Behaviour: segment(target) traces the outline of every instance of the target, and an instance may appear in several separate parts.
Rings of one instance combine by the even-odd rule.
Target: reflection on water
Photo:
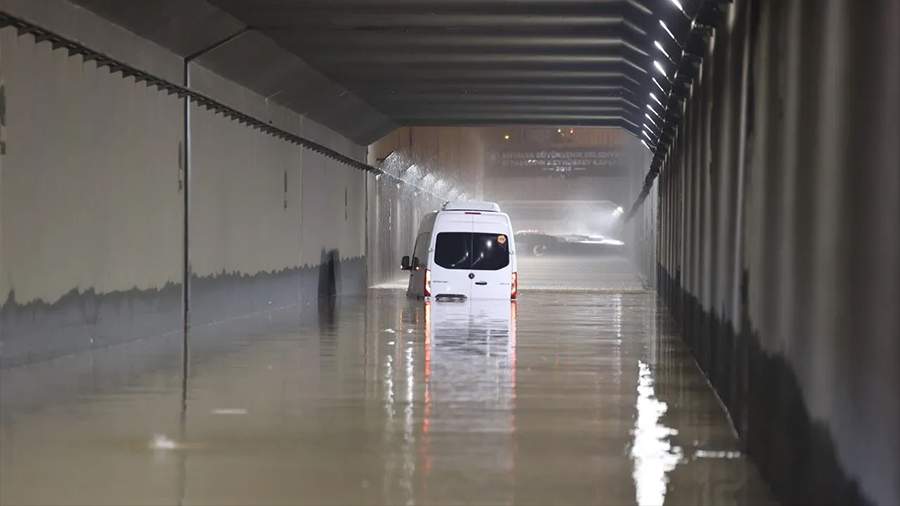
[[[430,483],[445,473],[452,473],[456,462],[451,458],[434,458],[430,453],[432,437],[455,433],[485,439],[485,458],[499,465],[503,475],[496,484],[497,493],[510,489],[514,471],[515,393],[515,303],[508,301],[485,300],[454,302],[424,302],[424,400],[420,454],[423,466],[422,482],[423,502],[430,501],[427,492]],[[495,497],[502,502],[512,502],[513,496]]]
[[[166,436],[162,434],[155,434],[150,444],[150,448],[156,450],[173,450],[178,448],[177,443]]]
[[[515,348],[513,307],[510,301],[438,302],[409,300],[400,308],[400,320],[379,326],[385,350],[382,375],[384,409],[382,443],[389,451],[383,456],[382,493],[386,503],[400,505],[441,501],[447,497],[446,476],[458,474],[461,467],[471,467],[469,454],[461,455],[447,449],[454,439],[465,441],[483,439],[480,450],[485,454],[475,466],[488,462],[502,462],[501,477],[494,477],[498,489],[491,494],[501,502],[511,502],[511,476],[513,467]]]
[[[667,473],[673,470],[681,460],[682,454],[681,448],[670,443],[669,438],[677,434],[676,430],[660,423],[660,418],[667,412],[667,404],[657,399],[654,390],[654,380],[649,365],[642,361],[638,361],[639,377],[637,390],[638,396],[636,404],[637,414],[633,431],[633,440],[631,454],[634,464],[633,478],[635,483],[637,503],[641,506],[660,506],[664,503],[668,481]]]
[[[314,312],[323,321],[301,321],[288,309],[192,330],[190,382],[181,379],[181,338],[115,347],[45,364],[0,371],[0,504],[34,505],[91,504],[531,504],[659,504],[665,500],[681,504],[761,504],[761,494],[742,495],[755,482],[714,397],[679,340],[670,340],[653,354],[656,300],[643,294],[601,294],[527,293],[519,301],[429,302],[407,299],[401,291],[377,290],[364,300],[336,300],[332,311]],[[691,458],[679,462],[674,440],[691,449]],[[676,398],[685,401],[667,406],[661,401]],[[660,424],[663,416],[680,434]]]
[[[426,387],[432,402],[473,403],[512,411],[515,394],[515,327],[513,319],[514,304],[509,301],[450,302],[425,303],[426,358],[429,362],[426,379]],[[495,430],[510,431],[509,419],[500,420],[490,417],[480,417],[472,422],[481,430],[490,428]]]

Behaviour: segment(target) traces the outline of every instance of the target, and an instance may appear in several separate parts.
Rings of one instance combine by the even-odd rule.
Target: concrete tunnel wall
[[[191,261],[195,281],[192,287],[192,323],[203,323],[229,316],[279,307],[311,303],[310,296],[360,293],[366,289],[365,251],[366,176],[363,172],[258,131],[250,129],[221,115],[193,106],[192,146]],[[214,74],[200,70],[194,73],[197,89],[220,89],[228,83]],[[320,127],[316,132],[307,127],[301,129],[307,137],[333,138],[335,134]],[[363,156],[365,151],[345,145],[344,150]]]
[[[674,310],[686,340],[727,407],[750,455],[756,460],[778,497],[788,504],[900,504],[900,423],[898,318],[900,267],[897,221],[900,216],[900,154],[898,128],[900,85],[896,56],[900,50],[900,5],[896,2],[792,2],[756,0],[731,4],[725,24],[717,30],[689,100],[685,118],[658,180],[658,267],[661,294]]]
[[[182,173],[183,103],[180,99],[108,71],[7,28],[0,30],[0,69],[3,152],[0,157],[0,366],[14,365],[114,343],[181,331],[183,186]],[[318,296],[360,293],[366,289],[366,174],[196,106],[192,107],[191,262],[194,278],[191,305],[193,325],[280,306],[314,306]],[[60,1],[46,22],[67,36],[95,40],[98,30],[104,33],[96,48],[169,77],[180,74],[181,58],[85,11]],[[195,65],[192,87],[241,110],[363,161],[367,149]],[[39,12],[31,14],[34,22],[43,21]]]

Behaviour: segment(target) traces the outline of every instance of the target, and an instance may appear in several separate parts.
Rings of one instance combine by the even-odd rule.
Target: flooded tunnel
[[[897,226],[900,215],[900,2],[892,0],[55,0],[0,0],[0,505],[320,505],[505,504],[894,505],[900,503],[900,249]]]

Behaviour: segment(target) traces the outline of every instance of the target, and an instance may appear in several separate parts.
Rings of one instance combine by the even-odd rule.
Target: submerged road
[[[0,504],[41,504],[260,504],[404,505],[409,504],[770,504],[770,497],[754,466],[742,454],[722,407],[678,337],[672,334],[652,292],[606,293],[524,292],[517,303],[427,303],[407,299],[399,289],[379,289],[361,297],[305,308],[280,310],[193,330],[189,376],[183,378],[179,336],[138,342],[0,372]]]

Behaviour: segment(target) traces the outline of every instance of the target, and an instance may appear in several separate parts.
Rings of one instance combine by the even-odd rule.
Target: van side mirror
[[[403,256],[401,262],[401,270],[405,270],[404,271],[413,269],[412,268],[410,262],[410,257],[408,256]]]

